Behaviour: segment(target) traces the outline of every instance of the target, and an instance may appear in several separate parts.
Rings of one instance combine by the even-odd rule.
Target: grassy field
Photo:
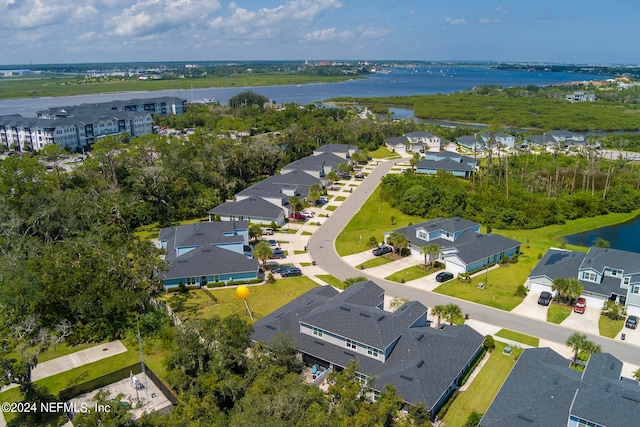
[[[400,158],[401,156],[396,153],[391,151],[387,148],[383,146],[371,152],[369,152],[369,155],[374,159],[387,159]]]
[[[559,324],[567,318],[571,314],[572,308],[564,304],[559,304],[554,302],[549,305],[547,316],[547,321],[555,324]]]
[[[398,283],[402,283],[402,280],[409,281],[418,279],[426,276],[430,274],[430,272],[426,271],[423,266],[413,266],[397,272],[385,278],[387,280],[393,281]]]
[[[509,311],[522,302],[522,298],[514,295],[517,287],[525,282],[526,278],[538,261],[538,257],[543,255],[549,247],[559,247],[563,236],[627,221],[640,214],[640,209],[631,213],[623,214],[616,213],[595,217],[568,221],[562,225],[554,225],[532,230],[495,230],[491,232],[522,242],[521,253],[517,263],[491,270],[486,277],[483,273],[468,282],[450,281],[436,288],[435,292],[460,298]],[[373,236],[380,241],[384,232],[406,226],[410,223],[415,224],[427,220],[418,216],[408,216],[379,199],[379,189],[376,189],[362,207],[336,239],[336,249],[339,255],[346,256],[366,250],[369,237]],[[566,245],[567,249],[587,251],[584,247]],[[478,282],[488,282],[485,289],[477,289]],[[394,218],[393,225],[390,219]],[[483,226],[482,232],[486,232]]]
[[[523,349],[515,349],[510,356],[502,354],[506,344],[496,341],[496,348],[490,355],[488,360],[469,386],[467,390],[460,392],[443,419],[444,423],[447,427],[462,427],[465,425],[468,415],[473,411],[483,414],[488,408],[497,393],[510,372],[522,350]]]
[[[388,255],[379,256],[372,259],[366,261],[358,266],[358,268],[363,267],[364,269],[371,268],[386,264],[391,262],[398,258],[396,257],[392,257],[394,258],[387,256],[390,254],[386,254]]]
[[[244,303],[235,296],[235,288],[216,288],[209,291],[218,301],[213,301],[201,290],[191,290],[188,294],[170,293],[165,294],[161,299],[169,304],[182,320],[198,317],[203,318],[210,318],[214,316],[224,317],[237,314],[250,321],[250,317],[246,311]],[[247,301],[256,321],[318,285],[306,276],[297,277],[278,279],[275,284],[249,286],[250,294]]]
[[[336,196],[335,199],[336,202],[345,201],[346,199],[346,197],[344,196]]]
[[[166,90],[171,89],[176,90],[176,96],[180,96],[194,88],[262,86],[301,84],[327,82],[337,82],[359,78],[353,75],[346,76],[319,76],[296,74],[274,73],[267,73],[263,74],[247,74],[228,76],[212,76],[205,78],[190,79],[142,80],[137,79],[105,81],[94,81],[90,82],[83,77],[75,78],[64,77],[15,79],[3,79],[0,83],[0,98],[44,97],[115,92]]]
[[[335,277],[331,275],[326,274],[324,275],[318,275],[314,276],[316,277],[328,284],[339,289],[344,289],[346,285],[342,281]]]
[[[534,347],[539,347],[539,338],[524,334],[513,331],[506,329],[502,329],[495,334],[495,335],[502,338],[513,341],[517,343],[525,344]]]
[[[329,205],[325,207],[326,210],[334,212],[332,211],[334,211],[339,207],[337,206],[333,205]]]
[[[599,319],[599,329],[600,335],[611,338],[615,338],[617,334],[621,331],[624,325],[625,321],[624,319],[620,320],[612,320],[605,316],[601,315]]]

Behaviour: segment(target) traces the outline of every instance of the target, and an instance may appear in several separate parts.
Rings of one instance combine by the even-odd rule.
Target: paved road
[[[470,302],[402,285],[389,281],[371,277],[363,271],[357,270],[343,261],[335,250],[334,243],[336,238],[378,185],[381,179],[398,160],[389,160],[378,166],[344,202],[309,240],[308,250],[313,260],[326,271],[341,279],[358,276],[368,277],[384,288],[388,295],[419,301],[428,307],[452,302],[458,304],[462,310],[476,320],[563,344],[571,333],[576,332],[585,333],[590,340],[602,346],[602,352],[609,352],[624,362],[640,366],[640,352],[637,346],[631,344],[537,320]]]

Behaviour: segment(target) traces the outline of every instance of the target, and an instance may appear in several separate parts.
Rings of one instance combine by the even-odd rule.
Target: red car
[[[291,219],[302,220],[306,219],[307,217],[300,213],[291,213],[290,216]]]
[[[586,307],[586,299],[581,297],[576,300],[576,302],[574,306],[574,312],[581,314],[585,313]]]

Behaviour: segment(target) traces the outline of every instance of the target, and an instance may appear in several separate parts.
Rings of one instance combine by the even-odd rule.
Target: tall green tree
[[[425,267],[427,264],[427,260],[429,257],[432,267],[440,252],[440,246],[437,244],[427,244],[429,245],[422,246],[420,249],[421,254],[423,254],[425,258]]]
[[[444,317],[448,322],[449,320],[450,325],[453,325],[455,320],[460,318],[464,315],[463,314],[461,309],[457,304],[451,303],[444,305]]]
[[[266,265],[267,260],[268,260],[273,256],[273,252],[268,242],[262,241],[256,244],[254,248],[254,257],[262,262],[263,266]]]
[[[441,320],[446,314],[444,305],[436,305],[432,307],[431,311],[431,315],[436,317],[437,319],[437,328],[440,329],[441,325]]]

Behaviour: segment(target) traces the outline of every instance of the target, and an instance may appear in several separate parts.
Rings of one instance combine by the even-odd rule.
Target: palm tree
[[[577,278],[571,278],[566,281],[566,286],[565,293],[569,298],[568,305],[571,305],[574,299],[578,297],[582,294],[583,289],[582,285]]]
[[[439,245],[434,243],[435,244],[431,244],[421,247],[421,253],[425,255],[425,266],[427,262],[427,257],[428,255],[431,261],[432,267],[436,259],[440,252],[440,247]]]
[[[437,326],[439,330],[441,326],[441,320],[443,316],[444,318],[445,312],[445,306],[441,305],[435,305],[431,310],[431,315],[436,317],[437,319]]]
[[[305,201],[296,196],[291,196],[289,199],[289,204],[293,212],[293,216],[295,220],[295,215],[305,207]]]
[[[444,306],[444,318],[451,323],[449,325],[453,325],[455,319],[456,319],[463,316],[463,314],[461,308],[457,305],[453,303],[449,303]]]
[[[402,255],[402,249],[408,246],[409,242],[408,237],[405,235],[396,231],[390,233],[387,239],[387,242],[394,246],[398,254]]]
[[[254,251],[254,257],[259,260],[262,261],[263,265],[266,265],[266,261],[272,257],[273,252],[268,242],[262,241],[255,246]]]
[[[560,297],[565,295],[565,294],[567,287],[567,279],[562,278],[558,277],[558,278],[553,279],[552,285],[551,290],[552,288],[552,291],[556,292],[556,301],[560,302],[559,301]]]
[[[595,351],[593,352],[597,352],[599,346],[590,341],[588,341],[586,335],[582,334],[576,332],[569,336],[565,344],[572,349],[574,353],[573,360],[573,364],[575,364],[577,360],[578,355],[581,350],[586,350],[590,349]]]
[[[420,153],[417,152],[413,154],[413,155],[409,162],[410,165],[413,171],[414,169],[414,172],[418,163],[421,159],[421,157]]]
[[[334,171],[330,171],[325,177],[326,180],[329,181],[330,185],[330,187],[333,187],[333,183],[340,180],[340,176]]]
[[[315,202],[319,199],[322,194],[323,190],[320,184],[313,184],[309,187],[308,196],[308,200],[311,201],[315,204]]]
[[[257,243],[258,239],[262,236],[262,228],[260,224],[251,224],[248,231],[249,235],[249,237],[254,239]]]

